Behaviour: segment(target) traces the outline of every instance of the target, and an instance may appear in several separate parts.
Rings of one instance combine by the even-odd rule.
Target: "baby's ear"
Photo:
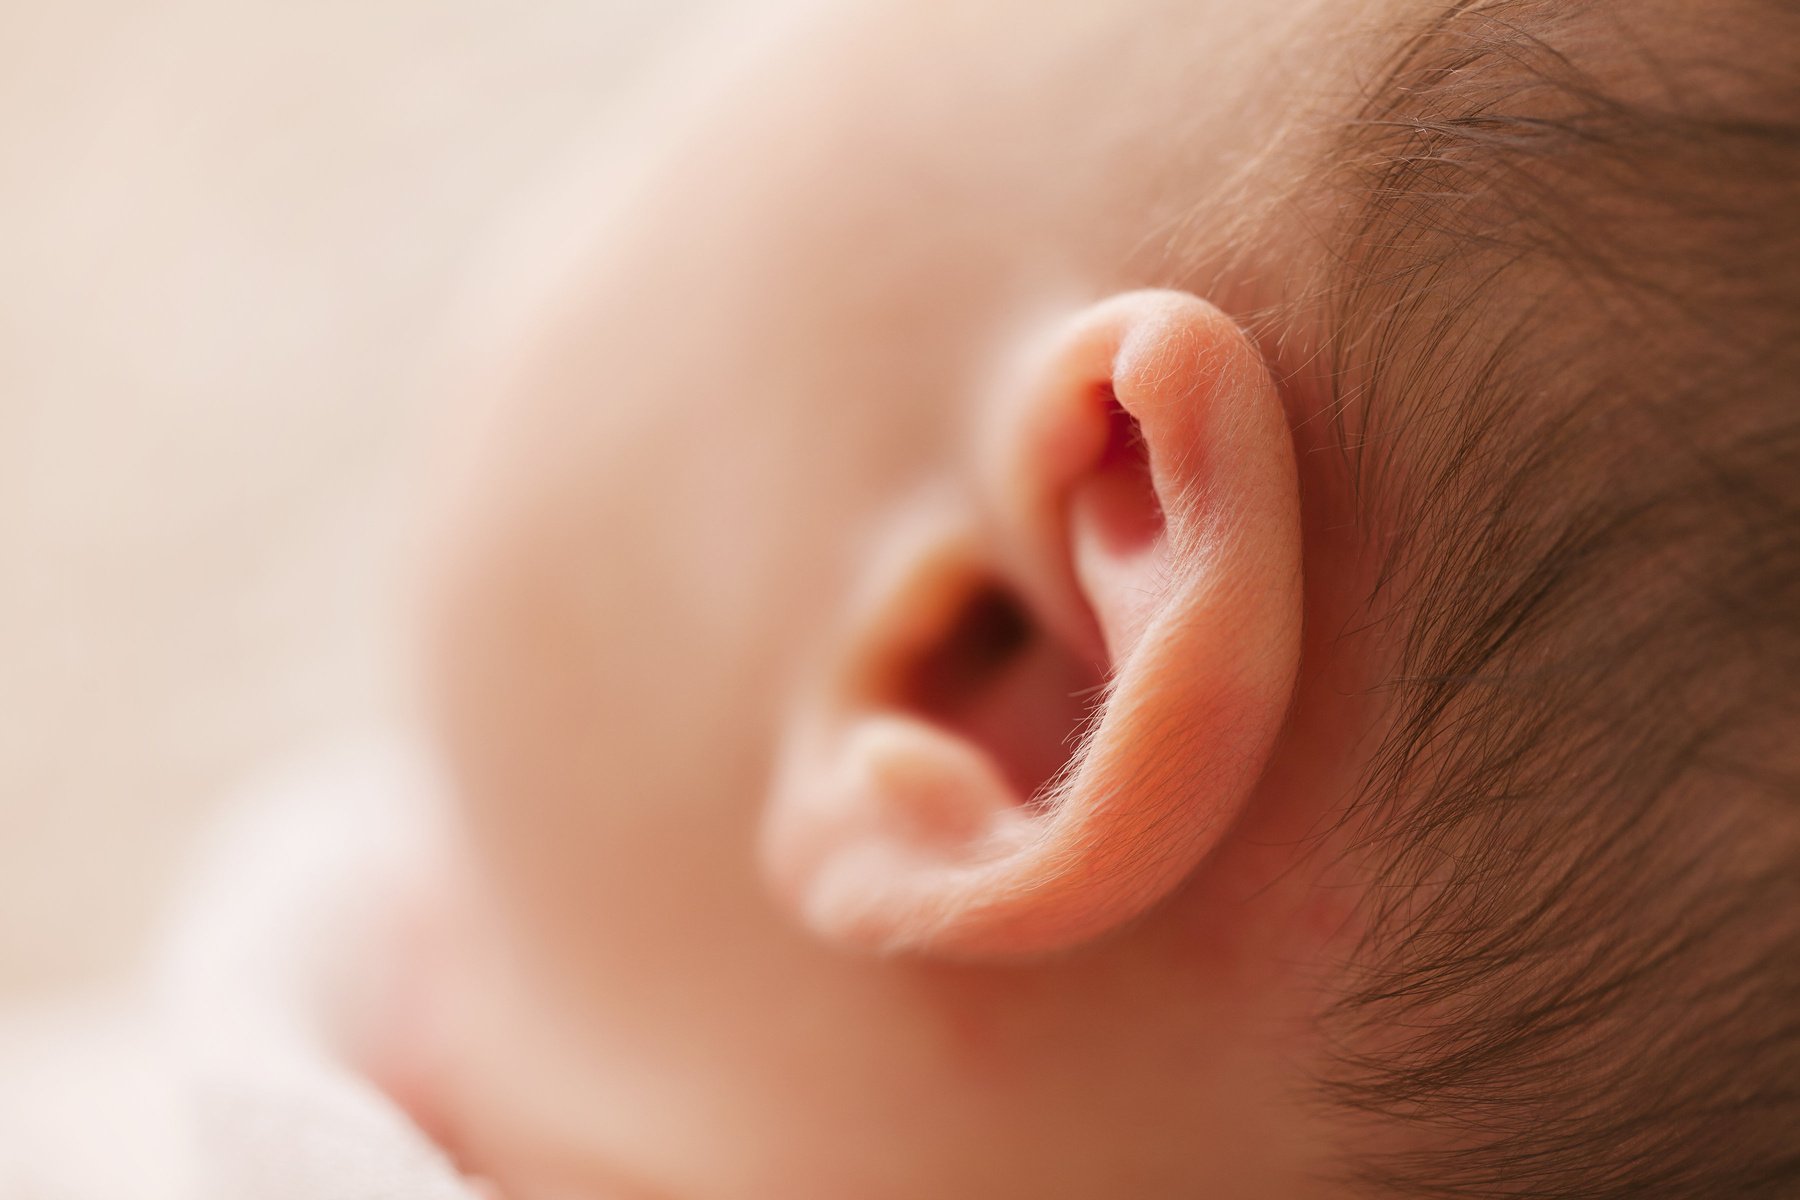
[[[1028,955],[1061,950],[1127,922],[1167,896],[1202,862],[1249,800],[1284,721],[1298,667],[1302,614],[1299,500],[1291,434],[1271,374],[1242,330],[1212,305],[1184,293],[1138,292],[1112,297],[1048,332],[1022,377],[989,407],[992,420],[974,465],[976,488],[924,509],[889,538],[851,625],[794,715],[764,826],[764,865],[774,886],[813,933],[855,947],[972,957]]]

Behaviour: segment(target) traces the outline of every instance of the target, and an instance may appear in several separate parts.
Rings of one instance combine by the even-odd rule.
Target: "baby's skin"
[[[466,858],[450,867],[423,982],[390,1031],[398,1093],[463,1165],[512,1200],[611,1196],[711,1200],[869,1200],[1327,1196],[1347,1136],[1309,1090],[1326,1053],[1314,1020],[1360,894],[1326,828],[1359,772],[1385,651],[1354,635],[1371,572],[1343,468],[1303,366],[1312,330],[1250,337],[1244,325],[1320,255],[1307,176],[1318,134],[1346,112],[1398,1],[1064,0],[965,5],[907,1],[812,13],[712,84],[713,102],[655,132],[504,349],[473,366],[483,430],[452,489],[434,595],[433,697],[467,832]]]

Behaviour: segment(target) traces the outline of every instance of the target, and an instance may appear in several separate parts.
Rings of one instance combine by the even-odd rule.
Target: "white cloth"
[[[141,979],[118,994],[0,1018],[0,1200],[478,1200],[479,1194],[382,1093],[347,1067],[333,1045],[335,1023],[378,963],[371,950],[385,916],[432,835],[433,782],[418,756],[385,749],[343,754],[262,786],[235,804],[198,859],[191,882]]]

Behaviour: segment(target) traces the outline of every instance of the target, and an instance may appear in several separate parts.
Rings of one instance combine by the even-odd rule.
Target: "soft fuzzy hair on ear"
[[[1322,1092],[1362,1130],[1345,1172],[1375,1194],[1442,1197],[1772,1197],[1800,1195],[1800,636],[1800,78],[1792,70],[1800,12],[1765,0],[1682,8],[1473,0],[1448,6],[1405,36],[1337,146],[1325,183],[1351,215],[1330,233],[1328,279],[1302,306],[1330,329],[1323,378],[1371,532],[1388,554],[1370,617],[1386,623],[1398,664],[1386,687],[1389,729],[1345,818],[1372,884],[1364,939],[1328,1023],[1342,1054]]]

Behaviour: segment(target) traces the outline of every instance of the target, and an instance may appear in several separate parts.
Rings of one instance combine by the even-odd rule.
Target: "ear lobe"
[[[1217,308],[1184,293],[1135,292],[1102,301],[1051,332],[1019,386],[999,402],[976,469],[978,503],[943,501],[890,536],[862,607],[814,692],[794,715],[764,826],[764,863],[772,882],[813,932],[853,946],[976,957],[1039,954],[1067,948],[1136,917],[1181,885],[1249,801],[1286,713],[1298,664],[1302,611],[1298,488],[1288,423],[1272,378],[1247,336]]]

